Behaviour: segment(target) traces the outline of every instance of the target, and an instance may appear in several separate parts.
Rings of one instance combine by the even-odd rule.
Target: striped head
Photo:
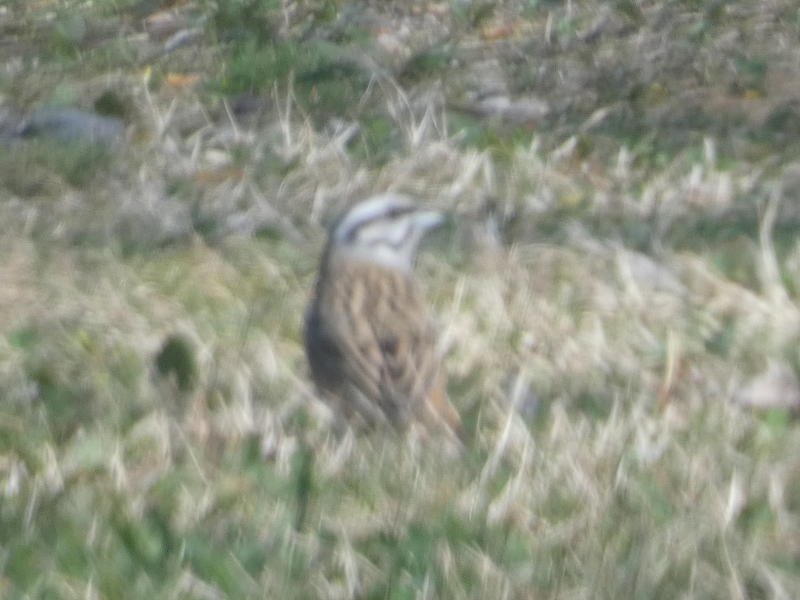
[[[356,259],[403,271],[411,271],[420,241],[428,231],[442,224],[444,220],[440,212],[420,210],[408,197],[393,193],[384,193],[372,197],[352,207],[333,227],[329,243],[329,259],[338,258]]]

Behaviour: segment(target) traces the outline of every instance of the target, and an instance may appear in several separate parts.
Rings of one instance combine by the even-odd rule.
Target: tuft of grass
[[[97,176],[105,171],[111,163],[112,157],[108,148],[78,141],[70,143],[44,139],[20,142],[15,145],[13,152],[6,152],[0,155],[0,172],[9,191],[16,195],[27,197],[53,193],[64,185],[79,187],[85,187],[91,184]]]
[[[155,358],[155,364],[158,371],[163,377],[172,377],[180,390],[187,391],[193,386],[197,377],[197,368],[193,350],[189,341],[176,333],[167,337],[164,341]]]
[[[800,247],[796,238],[792,45],[797,33],[796,6],[785,0],[753,9],[741,3],[516,2],[411,5],[315,1],[128,2],[6,3],[0,24],[4,98],[0,102],[0,597],[549,598],[800,598],[800,432],[793,408],[743,406],[740,391],[771,385],[770,366],[780,364],[779,396],[796,395]],[[355,200],[384,189],[403,191],[450,215],[447,226],[424,247],[416,270],[438,325],[450,397],[462,415],[469,441],[458,451],[434,434],[342,431],[309,382],[302,346],[302,318],[324,242],[324,226]],[[87,106],[136,126],[120,153],[14,137],[15,117],[43,104]],[[463,97],[541,98],[552,108],[547,118],[524,129],[452,107]],[[199,37],[171,50],[145,25],[166,17]],[[479,60],[498,66],[494,89],[482,89],[470,67]]]
[[[315,41],[281,41],[264,44],[252,41],[235,46],[219,84],[219,89],[225,93],[264,92],[276,86],[284,90],[291,81],[293,91],[301,107],[322,120],[333,115],[354,116],[358,101],[365,91],[369,82],[369,75],[351,59],[347,58],[337,47],[327,42]]]

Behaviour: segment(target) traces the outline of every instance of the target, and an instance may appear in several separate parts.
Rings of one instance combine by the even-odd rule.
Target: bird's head
[[[396,193],[385,193],[377,195],[357,204],[344,214],[332,229],[330,251],[339,256],[345,256],[376,263],[386,267],[401,270],[411,270],[419,244],[426,232],[444,223],[443,215],[436,211],[422,210],[416,206],[410,198]]]

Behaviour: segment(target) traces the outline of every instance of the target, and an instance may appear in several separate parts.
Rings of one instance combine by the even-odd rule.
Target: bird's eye
[[[411,210],[410,208],[401,206],[397,206],[390,209],[386,215],[390,218],[395,218],[402,215],[410,212]]]

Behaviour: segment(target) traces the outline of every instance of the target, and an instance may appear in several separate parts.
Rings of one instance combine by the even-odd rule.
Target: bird
[[[410,197],[396,193],[382,193],[355,204],[340,217],[330,229],[305,319],[304,344],[312,378],[321,397],[346,421],[371,429],[385,422],[401,433],[420,422],[429,430],[443,429],[461,439],[462,427],[459,415],[447,397],[445,378],[437,348],[437,333],[420,286],[413,273],[418,248],[425,234],[443,224],[444,216],[438,211],[420,209]]]

